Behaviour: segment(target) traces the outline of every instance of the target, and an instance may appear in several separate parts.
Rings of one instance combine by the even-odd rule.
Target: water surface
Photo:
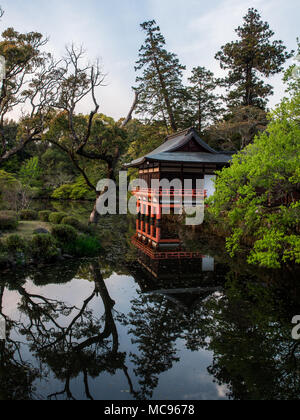
[[[131,239],[134,234],[134,224],[120,218],[107,218],[100,226],[104,251],[99,257],[89,260],[67,261],[55,266],[43,266],[14,273],[2,271],[0,283],[1,311],[6,318],[7,341],[1,344],[0,398],[5,399],[59,399],[142,400],[300,399],[299,369],[300,343],[293,340],[291,336],[293,315],[300,314],[300,297],[299,274],[295,269],[287,271],[262,271],[248,266],[241,260],[231,260],[226,256],[223,243],[195,232],[181,232],[183,240],[197,258],[153,260],[131,244]]]

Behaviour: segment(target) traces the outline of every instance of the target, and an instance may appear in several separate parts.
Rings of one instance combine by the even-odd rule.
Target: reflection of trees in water
[[[132,391],[132,387],[125,361],[126,354],[119,352],[118,334],[114,320],[113,309],[115,302],[110,298],[98,264],[93,262],[89,267],[95,283],[94,291],[84,301],[81,307],[69,306],[64,302],[47,298],[45,296],[29,293],[22,285],[15,288],[22,297],[19,309],[27,319],[21,323],[15,323],[19,333],[25,336],[32,352],[40,362],[43,368],[51,369],[57,379],[65,383],[63,390],[53,394],[49,398],[64,397],[68,399],[75,399],[72,393],[70,385],[71,380],[82,374],[86,398],[93,399],[89,388],[88,377],[95,378],[105,371],[114,374],[120,369],[124,372]],[[104,315],[100,318],[95,318],[93,312],[88,306],[99,296],[104,306]],[[2,359],[10,364],[14,361],[6,343]],[[21,361],[21,347],[16,345],[15,352]],[[122,315],[118,314],[121,320]]]
[[[31,400],[35,394],[33,383],[39,376],[39,372],[28,363],[22,359],[21,350],[22,343],[9,337],[11,333],[18,328],[18,323],[12,321],[4,314],[2,309],[5,287],[2,283],[0,286],[0,313],[4,318],[6,322],[7,341],[0,340],[0,400]]]
[[[126,325],[129,325],[128,333],[132,335],[132,343],[138,345],[138,354],[130,353],[131,362],[135,365],[134,372],[139,381],[139,391],[133,393],[137,399],[148,399],[152,397],[154,390],[158,384],[160,374],[167,371],[173,367],[174,363],[179,362],[176,340],[181,339],[184,341],[187,348],[194,351],[204,346],[207,335],[207,331],[205,325],[205,317],[203,313],[203,308],[200,304],[191,312],[179,310],[174,303],[167,300],[164,296],[143,294],[138,291],[138,298],[131,300],[131,310],[126,319]]]
[[[93,262],[78,268],[77,273],[94,283],[93,290],[78,308],[64,302],[28,292],[21,278],[13,287],[21,296],[20,310],[23,316],[18,322],[7,319],[8,340],[0,349],[1,360],[0,397],[7,399],[29,399],[38,398],[34,385],[35,379],[47,377],[52,370],[54,376],[63,383],[62,388],[48,398],[75,399],[71,381],[79,376],[83,378],[82,386],[88,399],[95,398],[90,389],[90,381],[105,372],[115,375],[119,370],[126,376],[132,396],[138,399],[151,399],[158,385],[160,375],[169,370],[179,361],[178,340],[190,351],[213,350],[214,356],[209,371],[219,385],[226,385],[228,396],[233,399],[299,399],[299,371],[300,343],[291,339],[291,317],[300,312],[300,293],[297,279],[286,279],[282,277],[278,283],[259,283],[257,277],[243,277],[239,274],[229,274],[223,293],[199,294],[192,307],[184,309],[163,295],[139,293],[130,303],[131,308],[127,317],[114,311],[115,302],[111,299],[103,279],[107,269],[100,266],[98,262]],[[120,351],[116,321],[126,327],[136,348],[129,355]],[[39,371],[21,358],[24,344],[15,340],[17,333],[23,335],[39,364]],[[126,364],[127,357],[133,365],[137,384],[133,386]],[[104,307],[103,316],[96,316],[90,306],[98,300],[100,306]],[[1,313],[4,288],[2,284],[0,291]],[[37,277],[31,277],[37,283],[41,283],[42,273]],[[68,275],[75,277],[71,270]]]
[[[80,262],[73,260],[71,261],[64,261],[60,263],[37,267],[26,267],[19,270],[6,272],[4,276],[7,288],[15,289],[17,284],[23,284],[30,280],[37,286],[44,286],[50,284],[65,284],[71,281],[76,275],[80,266]]]
[[[10,339],[6,344],[2,341],[0,341],[0,400],[30,400],[36,395],[33,383],[39,376],[38,371],[33,368],[30,364],[25,362],[18,356],[20,344]]]
[[[164,296],[139,294],[137,298],[131,301],[132,307],[127,319],[133,343],[137,344],[139,350],[137,354],[130,353],[131,362],[135,365],[134,373],[139,379],[139,391],[134,394],[137,399],[150,399],[158,383],[160,374],[170,369],[178,360],[176,339],[181,339],[185,346],[192,351],[203,349],[214,352],[213,362],[208,371],[220,386],[225,386],[228,391],[227,397],[234,399],[300,399],[300,342],[293,341],[291,337],[292,324],[291,320],[294,315],[300,312],[300,289],[296,274],[294,279],[285,278],[281,272],[279,281],[269,279],[269,284],[258,282],[258,278],[249,276],[243,278],[238,274],[231,272],[227,278],[227,283],[223,293],[214,293],[201,299],[188,313],[168,300]]]
[[[238,280],[233,277],[228,282],[225,295],[208,303],[209,308],[214,314],[210,322],[210,343],[208,348],[214,352],[213,364],[208,370],[215,378],[219,385],[226,385],[228,390],[228,397],[234,399],[255,400],[300,399],[300,342],[293,341],[291,337],[292,326],[291,321],[294,313],[300,313],[300,301],[293,298],[297,288],[299,297],[299,285],[290,281],[281,278],[279,284],[273,284],[265,285],[253,282],[254,279],[247,278],[247,282]]]

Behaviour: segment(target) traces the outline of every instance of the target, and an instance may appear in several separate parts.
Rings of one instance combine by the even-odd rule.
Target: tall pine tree
[[[147,115],[152,120],[163,121],[167,127],[174,131],[179,128],[182,111],[183,97],[185,91],[182,82],[182,71],[186,68],[179,63],[177,56],[173,53],[168,52],[165,48],[165,39],[160,32],[160,28],[156,24],[155,19],[141,24],[142,29],[146,32],[146,39],[139,51],[139,59],[136,63],[135,71],[143,70],[142,75],[136,78],[137,85],[135,88],[139,93],[139,102],[136,111],[137,113]]]
[[[200,134],[202,133],[208,125],[216,122],[221,117],[224,110],[222,108],[221,96],[216,93],[216,89],[218,86],[218,82],[213,73],[204,67],[195,67],[192,71],[192,76],[187,80],[191,83],[187,90],[187,108],[185,112],[185,117],[186,125],[196,127]]]
[[[221,68],[229,71],[227,76],[224,80],[224,85],[229,89],[228,101],[231,106],[239,105],[246,106],[256,106],[261,108],[265,108],[268,96],[273,95],[273,88],[262,80],[262,77],[269,77],[281,72],[285,61],[292,56],[292,53],[288,53],[282,41],[270,41],[274,34],[267,22],[263,22],[260,15],[256,9],[250,8],[244,19],[244,24],[235,30],[239,39],[236,41],[228,43],[216,54],[216,59],[220,61]]]

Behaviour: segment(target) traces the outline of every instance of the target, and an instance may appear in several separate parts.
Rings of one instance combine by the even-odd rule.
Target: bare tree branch
[[[122,127],[124,128],[132,119],[132,115],[135,110],[136,107],[138,103],[139,95],[139,93],[136,89],[135,91],[135,97],[133,103],[127,116],[122,123],[121,126]]]

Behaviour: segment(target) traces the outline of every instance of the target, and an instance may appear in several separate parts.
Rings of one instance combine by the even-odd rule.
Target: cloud
[[[248,8],[253,7],[257,8],[262,15],[262,19],[269,22],[271,29],[275,29],[275,34],[274,39],[282,39],[290,50],[295,46],[293,42],[296,38],[297,25],[295,24],[293,35],[287,34],[286,29],[289,25],[286,24],[291,17],[291,10],[285,7],[283,0],[224,0],[219,1],[208,10],[204,10],[193,13],[193,18],[188,21],[185,30],[185,35],[178,43],[176,51],[179,55],[181,59],[187,66],[187,76],[190,72],[192,68],[198,65],[205,66],[214,72],[216,76],[220,77],[224,76],[224,72],[220,67],[219,63],[215,58],[215,54],[220,50],[221,46],[233,40],[238,39],[234,29],[242,24],[243,17],[247,12]],[[268,79],[268,83],[274,86],[275,95],[270,98],[270,106],[272,107],[279,102],[284,95],[284,85],[282,81],[283,74]],[[291,64],[289,62],[286,67]]]
[[[283,39],[284,43],[291,49],[296,46],[299,23],[299,15],[298,0],[215,0],[207,2],[199,0],[112,0],[108,2],[96,0],[87,0],[84,4],[78,0],[2,0],[1,3],[6,11],[1,23],[2,27],[13,26],[20,31],[36,30],[50,36],[49,48],[57,57],[62,55],[66,44],[73,42],[84,45],[90,57],[101,57],[103,61],[103,69],[107,76],[107,87],[99,88],[99,99],[101,103],[101,111],[117,119],[127,114],[133,98],[131,88],[135,81],[134,64],[137,58],[139,48],[145,37],[138,25],[145,20],[156,18],[167,41],[167,48],[178,54],[181,62],[187,66],[186,78],[193,66],[203,65],[212,70],[220,77],[223,73],[214,57],[221,46],[235,38],[234,29],[240,24],[249,7],[257,7],[262,14],[263,19],[269,21],[277,39]],[[284,90],[280,75],[270,79],[270,83],[275,86],[276,94],[271,101],[271,106],[280,101]],[[82,109],[89,113],[91,104],[87,101]]]
[[[216,386],[217,388],[217,392],[219,397],[222,398],[226,398],[228,393],[228,389],[226,385],[218,385]]]

